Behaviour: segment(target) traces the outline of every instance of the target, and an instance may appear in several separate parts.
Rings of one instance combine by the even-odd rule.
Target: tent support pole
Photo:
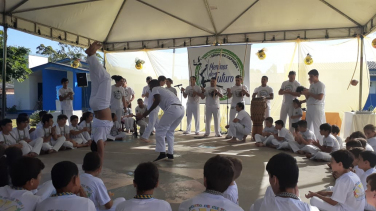
[[[1,118],[3,119],[5,118],[6,104],[6,69],[7,51],[7,32],[8,28],[7,24],[5,24],[4,25],[3,30],[4,30],[3,37],[3,54],[2,79],[2,103],[1,114]],[[3,18],[4,24],[5,23],[6,19],[5,16],[4,14]]]
[[[361,41],[360,56],[360,78],[359,83],[360,81],[359,92],[359,111],[363,110],[362,101],[363,78],[363,53],[364,49],[363,51],[364,45],[364,38],[362,34],[360,37]]]

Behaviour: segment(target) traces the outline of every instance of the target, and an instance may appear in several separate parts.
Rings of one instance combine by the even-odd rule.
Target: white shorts
[[[111,129],[113,126],[113,121],[105,120],[100,120],[96,118],[93,119],[92,129],[93,127],[91,136],[92,140],[96,142],[96,143],[100,140],[106,141],[107,139],[107,137],[110,133]]]

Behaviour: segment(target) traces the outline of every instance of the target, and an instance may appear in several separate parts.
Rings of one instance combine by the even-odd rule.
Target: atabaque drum
[[[252,130],[252,136],[254,139],[255,134],[262,134],[264,120],[265,118],[265,110],[267,106],[266,100],[263,98],[253,98],[251,102],[251,118],[253,127]]]

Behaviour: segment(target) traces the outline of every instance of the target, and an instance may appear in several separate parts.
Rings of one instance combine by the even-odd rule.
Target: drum
[[[266,100],[262,98],[253,98],[251,102],[251,118],[253,127],[252,130],[252,136],[254,139],[254,135],[257,134],[262,134],[265,112],[266,106],[267,108]]]

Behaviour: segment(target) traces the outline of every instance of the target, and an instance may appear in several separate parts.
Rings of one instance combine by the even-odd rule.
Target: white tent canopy
[[[358,34],[366,34],[372,31],[376,24],[376,0],[238,0],[234,1],[226,0],[86,0],[56,0],[52,1],[40,0],[0,0],[0,11],[3,16],[0,20],[2,25],[36,35],[59,41],[77,45],[85,46],[94,41],[100,41],[105,43],[105,50],[110,51],[181,47],[220,43],[237,43],[294,40],[298,37],[302,39],[331,39],[352,37]]]

